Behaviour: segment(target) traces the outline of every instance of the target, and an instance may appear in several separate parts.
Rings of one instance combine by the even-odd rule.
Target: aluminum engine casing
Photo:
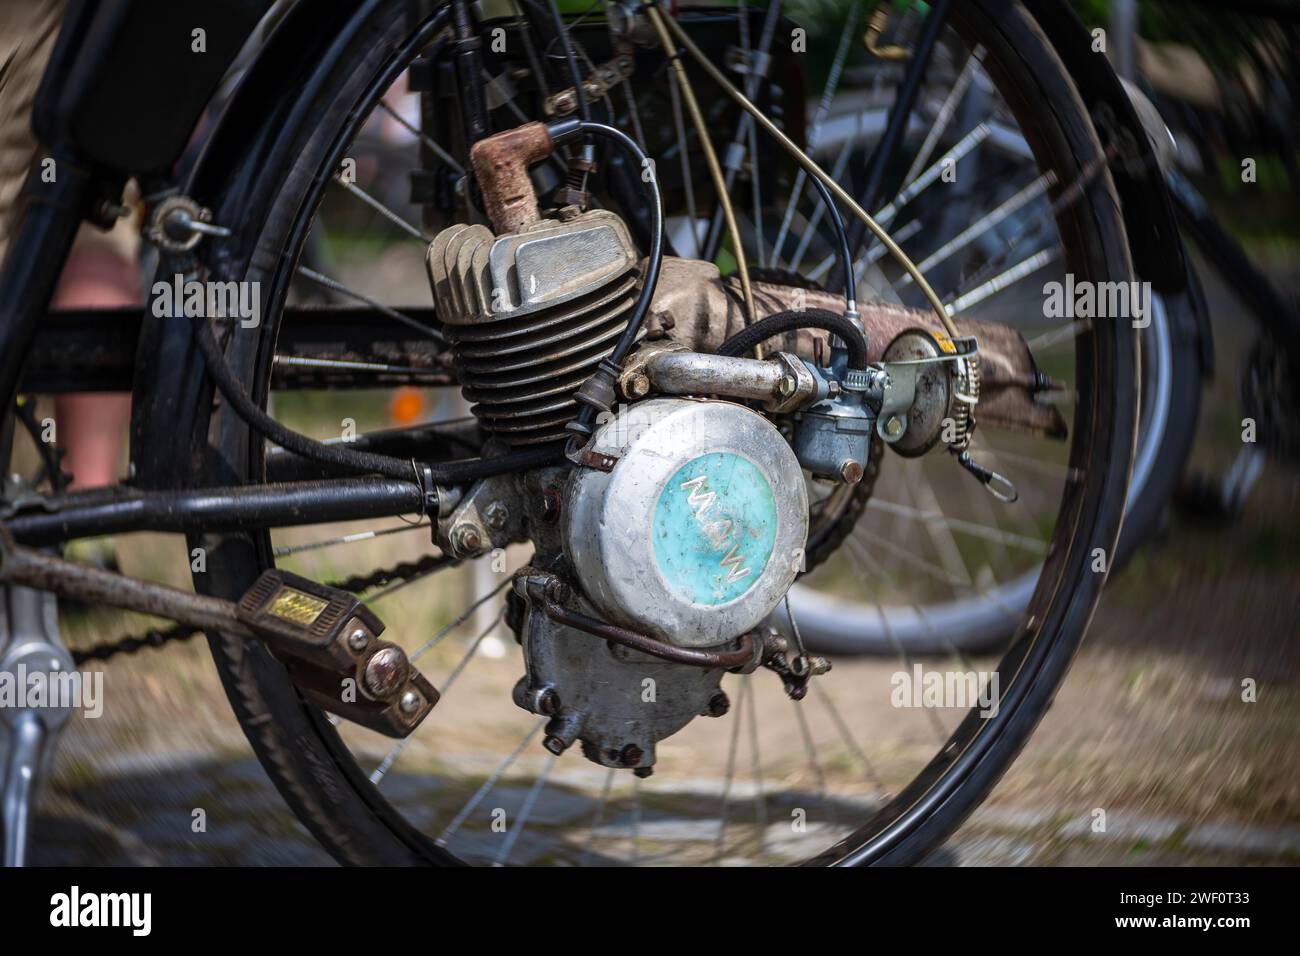
[[[785,439],[769,421],[745,407],[727,402],[678,399],[656,399],[623,408],[595,432],[591,451],[618,459],[610,472],[579,468],[568,485],[564,524],[565,548],[585,596],[610,620],[681,646],[716,646],[754,628],[775,608],[795,579],[808,531],[808,496],[800,465]]]

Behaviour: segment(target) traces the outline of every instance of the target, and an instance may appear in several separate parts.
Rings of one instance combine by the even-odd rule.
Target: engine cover
[[[706,647],[720,644],[756,627],[778,605],[800,569],[808,528],[808,498],[801,468],[786,440],[768,420],[740,405],[717,401],[657,399],[623,408],[596,431],[591,449],[598,454],[618,459],[610,472],[580,468],[570,482],[565,510],[565,547],[586,597],[611,621],[681,646]]]

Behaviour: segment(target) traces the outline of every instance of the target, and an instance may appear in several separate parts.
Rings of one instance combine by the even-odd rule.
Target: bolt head
[[[864,470],[862,464],[853,459],[849,459],[842,463],[840,470],[840,477],[847,484],[854,485],[861,481],[864,474]]]
[[[490,528],[499,531],[505,528],[510,516],[508,506],[501,502],[491,502],[484,511],[484,519]]]
[[[389,646],[376,651],[366,663],[364,674],[365,685],[368,692],[378,698],[389,698],[400,689],[407,679],[409,667],[405,653],[400,648]]]
[[[544,739],[543,746],[547,751],[555,755],[560,755],[566,750],[568,745],[560,738],[554,735],[547,735]]]
[[[560,698],[557,692],[553,689],[548,689],[540,695],[538,702],[538,709],[541,714],[547,716],[552,716],[560,710]]]
[[[649,394],[651,383],[649,377],[642,373],[639,373],[632,376],[627,380],[626,387],[626,392],[629,398],[642,398]]]
[[[901,436],[904,430],[904,425],[902,420],[897,416],[892,416],[887,422],[885,428],[887,434],[891,437],[897,437]]]
[[[349,632],[347,639],[347,644],[350,650],[357,652],[364,650],[368,644],[370,639],[370,633],[363,627],[358,625]]]
[[[619,759],[623,766],[632,767],[639,763],[644,758],[644,752],[640,747],[635,744],[626,744],[619,753]]]
[[[463,553],[473,553],[479,551],[482,546],[482,539],[477,529],[467,524],[462,524],[453,530],[451,537],[452,546],[457,551]]]
[[[783,398],[788,398],[794,394],[797,388],[797,381],[793,375],[783,375],[778,382],[778,395]]]
[[[400,710],[407,715],[417,712],[422,702],[420,695],[413,691],[409,690],[402,695],[399,704]]]

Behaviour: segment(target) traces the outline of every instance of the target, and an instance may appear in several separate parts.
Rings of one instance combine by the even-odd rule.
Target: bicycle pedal
[[[411,662],[398,645],[378,638],[386,625],[353,594],[278,569],[266,570],[237,603],[238,618],[261,639],[286,667],[293,682],[320,708],[388,736],[405,738],[420,724],[439,700],[439,693]]]

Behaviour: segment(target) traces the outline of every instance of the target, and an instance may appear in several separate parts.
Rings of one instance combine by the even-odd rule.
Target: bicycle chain
[[[91,661],[107,661],[120,654],[132,655],[144,647],[161,648],[171,643],[187,641],[204,632],[200,629],[181,624],[176,624],[166,629],[151,628],[139,634],[131,634],[81,650],[72,650],[72,656],[76,667]],[[355,576],[327,586],[357,594],[393,583],[408,581],[457,562],[445,555],[425,555],[414,562],[403,562],[389,568],[379,569],[368,574]]]

